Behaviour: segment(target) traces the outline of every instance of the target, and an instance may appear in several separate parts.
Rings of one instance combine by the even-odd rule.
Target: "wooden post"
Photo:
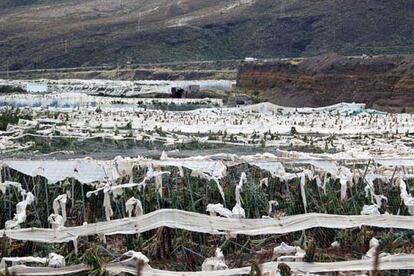
[[[83,184],[81,182],[81,187],[82,199],[83,215],[83,222],[87,222],[86,212],[85,203],[85,197]]]
[[[46,209],[47,211],[46,212],[48,216],[50,211],[49,206],[49,199],[48,192],[48,188],[47,179],[45,182],[45,189],[46,205]]]
[[[73,215],[73,211],[75,203],[75,191],[74,184],[74,180],[72,177],[71,186],[71,200],[72,204],[71,208],[71,212]]]
[[[6,235],[4,231],[2,239],[2,247],[1,258],[6,257],[4,256],[8,256],[7,249],[9,248],[8,244],[8,240],[9,241],[7,236]]]

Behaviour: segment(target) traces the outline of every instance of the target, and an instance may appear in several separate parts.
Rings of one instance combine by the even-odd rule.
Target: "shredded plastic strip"
[[[83,272],[90,270],[91,269],[87,266],[83,264],[79,265],[76,265],[59,268],[45,267],[31,267],[23,265],[19,265],[10,267],[8,269],[11,275],[33,276],[42,275],[65,275]]]
[[[73,227],[64,227],[55,229],[33,228],[6,230],[0,230],[0,235],[5,235],[12,239],[33,241],[51,243],[76,242],[77,237],[95,235],[132,234],[141,233],[158,228],[162,226],[202,233],[217,234],[238,234],[251,235],[274,234],[283,234],[318,227],[337,229],[342,229],[365,226],[385,228],[397,228],[401,229],[414,230],[414,221],[412,217],[408,216],[382,215],[336,215],[313,213],[282,217],[277,219],[273,218],[257,219],[239,219],[218,217],[186,211],[171,209],[162,209],[137,217],[120,219],[96,223]]]
[[[300,262],[282,262],[289,266],[294,272],[309,273],[349,272],[350,271],[370,271],[373,267],[373,259],[365,259],[363,260],[358,260],[323,263],[316,262],[312,263]],[[29,276],[42,275],[63,275],[88,271],[89,267],[82,264],[60,268],[40,267],[30,267],[22,265],[13,266],[8,269],[10,273],[18,275],[25,275]],[[185,275],[189,276],[194,275],[205,276],[219,276],[248,275],[250,272],[250,267],[237,268],[233,269],[214,271],[179,272],[155,269],[146,264],[142,274],[149,276]],[[392,255],[380,257],[378,270],[409,270],[414,269],[414,255]],[[113,275],[124,273],[136,275],[136,267],[128,266],[117,263],[102,266]],[[263,273],[276,271],[279,263],[277,262],[269,262],[262,265]]]
[[[373,259],[366,259],[364,260],[358,260],[324,263],[314,262],[316,263],[296,262],[282,262],[289,266],[294,272],[309,273],[347,272],[352,271],[370,271],[373,267]],[[204,276],[222,276],[245,275],[249,275],[250,271],[250,267],[213,271],[183,272],[179,272],[160,270],[146,266],[143,271],[143,275],[150,276],[171,276],[175,275],[180,276],[186,275],[187,276],[195,275]],[[392,255],[379,258],[379,270],[407,270],[414,269],[414,255]],[[126,273],[136,275],[136,268],[128,267],[116,264],[106,266],[106,270],[113,274],[117,274]],[[271,272],[276,272],[279,262],[269,262],[263,264],[262,273]]]

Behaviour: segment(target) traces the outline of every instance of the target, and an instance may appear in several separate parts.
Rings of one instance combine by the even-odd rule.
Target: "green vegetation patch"
[[[28,92],[24,89],[20,87],[16,86],[4,85],[0,85],[0,94],[18,93],[25,93]]]
[[[7,129],[8,124],[17,124],[19,120],[19,119],[23,119],[30,120],[33,118],[29,115],[25,114],[21,114],[19,110],[17,109],[6,109],[8,110],[1,111],[0,114],[0,130],[4,130],[3,131]]]

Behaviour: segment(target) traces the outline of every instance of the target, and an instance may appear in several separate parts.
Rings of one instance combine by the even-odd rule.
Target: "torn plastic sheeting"
[[[274,207],[278,207],[279,205],[278,201],[275,200],[271,200],[267,203],[269,204],[268,211],[268,215],[270,216],[272,214],[273,210]]]
[[[368,259],[366,260],[358,260],[323,263],[315,262],[311,263],[305,262],[283,262],[290,267],[293,272],[304,273],[318,273],[341,272],[364,271],[372,271],[373,261]],[[225,276],[248,275],[250,274],[250,267],[237,268],[217,271],[180,272],[155,269],[148,265],[144,267],[143,274],[147,276],[180,276],[184,275],[189,276]],[[379,258],[379,270],[409,270],[414,269],[414,255],[392,255]],[[116,275],[121,273],[136,274],[136,267],[129,267],[118,264],[113,264],[104,266],[107,271]],[[262,265],[262,273],[269,273],[278,271],[278,266],[281,262],[269,262]]]
[[[146,187],[146,182],[152,180],[150,179],[155,178],[163,175],[164,174],[170,174],[170,172],[166,171],[154,171],[152,165],[149,165],[145,176],[141,182],[137,183],[129,183],[116,185],[112,185],[109,183],[104,183],[99,187],[95,190],[87,192],[86,195],[89,198],[92,194],[96,195],[101,191],[105,192],[103,194],[107,193],[112,192],[115,196],[120,193],[122,193],[122,189],[138,187],[140,189],[142,189]],[[131,182],[132,178],[130,178]]]
[[[54,199],[53,204],[53,208],[55,215],[58,215],[60,210],[62,211],[62,215],[63,223],[65,223],[67,218],[66,213],[67,194],[62,194],[64,195],[60,195]]]
[[[329,173],[333,176],[337,175],[338,172],[338,168],[334,162],[326,160],[316,160],[308,159],[310,160],[302,161],[298,161],[298,163],[309,164],[310,164],[318,168],[324,170],[322,171],[327,172]]]
[[[365,197],[370,199],[372,204],[374,204],[371,206],[377,207],[377,209],[382,207],[383,201],[388,202],[388,198],[383,195],[379,195],[375,194],[375,186],[374,182],[376,179],[380,179],[385,182],[386,181],[388,181],[388,177],[371,172],[365,176],[365,180],[367,184],[364,189],[365,193]]]
[[[241,175],[239,182],[239,183],[235,188],[235,193],[236,203],[232,210],[233,216],[233,217],[238,218],[245,218],[245,211],[242,207],[242,204],[241,193],[243,189],[243,184],[247,181],[247,177],[245,172],[242,172]]]
[[[363,259],[366,258],[373,258],[375,256],[376,252],[378,249],[380,245],[379,240],[374,237],[370,239],[369,246],[370,247],[366,254],[362,257]]]
[[[226,208],[221,204],[208,204],[206,210],[206,211],[210,213],[210,216],[215,216],[218,214],[223,217],[230,218],[244,218],[245,216],[245,212],[243,208],[237,203],[236,203],[232,210],[230,210]]]
[[[375,160],[375,162],[383,166],[388,166],[392,167],[397,166],[414,166],[414,159],[377,159],[379,160]]]
[[[233,212],[230,210],[224,207],[222,204],[218,203],[219,204],[208,204],[206,208],[206,211],[210,213],[211,216],[215,216],[218,214],[221,216],[229,218],[232,218],[233,216]]]
[[[262,187],[264,186],[267,187],[269,186],[269,180],[266,176],[266,178],[261,179],[259,183],[259,186]]]
[[[110,220],[114,213],[113,212],[111,202],[110,195],[108,191],[104,191],[104,195],[103,204],[105,211],[105,216],[107,221],[111,221]]]
[[[122,156],[117,156],[113,161],[116,168],[116,171],[118,175],[119,176],[114,178],[116,179],[120,176],[132,176],[133,169],[134,165],[134,163],[131,158],[126,157],[126,158],[120,157]],[[115,172],[115,170],[111,170],[114,172]]]
[[[263,170],[270,172],[273,177],[275,177],[277,176],[285,173],[285,169],[282,163],[281,162],[260,160],[256,160],[254,161],[248,161],[249,164],[255,166],[256,166]]]
[[[54,183],[72,177],[83,183],[90,183],[103,181],[106,176],[116,178],[120,176],[130,175],[134,164],[147,166],[150,164],[164,166],[185,167],[193,171],[201,171],[209,175],[220,179],[226,175],[227,166],[233,165],[244,162],[257,166],[272,173],[272,175],[279,175],[283,176],[285,171],[282,162],[276,161],[281,157],[271,154],[259,154],[261,155],[241,156],[231,156],[233,161],[228,161],[214,160],[211,158],[223,158],[223,155],[211,156],[201,156],[178,159],[169,158],[165,160],[148,160],[142,157],[136,158],[122,158],[118,157],[113,160],[105,161],[88,159],[70,160],[54,160],[38,161],[16,160],[4,161],[5,165],[24,174],[33,177],[39,175],[47,178],[50,183]],[[333,160],[315,160],[307,158],[301,159],[290,158],[289,163],[308,163],[313,165],[333,174],[337,168]],[[391,164],[414,165],[414,160],[378,160],[377,163],[387,165]]]
[[[64,220],[62,216],[58,214],[52,214],[48,217],[48,221],[54,230],[55,229],[56,229],[64,227]]]
[[[224,256],[220,248],[217,248],[215,254],[215,256],[210,258],[205,259],[203,263],[202,264],[202,271],[220,271],[229,269],[225,262]]]
[[[23,190],[22,189],[22,194],[24,198],[23,200],[16,204],[16,212],[13,219],[5,222],[5,228],[8,229],[12,229],[20,227],[20,224],[26,221],[26,210],[27,206],[32,204],[33,203],[35,199],[34,195],[30,192],[27,192],[27,193]]]
[[[408,212],[412,215],[414,216],[414,197],[410,194],[407,191],[407,186],[403,179],[402,178],[398,178],[397,181],[397,183],[400,189],[400,196],[404,204],[408,209]]]
[[[245,212],[245,211],[240,204],[236,203],[232,210],[233,216],[235,218],[244,218],[246,217]]]
[[[65,267],[65,259],[63,256],[52,252],[53,253],[49,253],[48,258],[49,261],[48,264],[49,267],[60,268]]]
[[[115,194],[121,193],[122,189],[130,189],[136,187],[143,188],[145,185],[145,179],[146,181],[145,177],[144,180],[142,182],[138,183],[129,183],[116,185],[112,186],[108,183],[103,183],[103,185],[98,186],[98,188],[96,190],[90,191],[86,193],[86,197],[89,198],[93,195],[97,196],[100,191],[101,193],[101,191],[105,193],[112,192]]]
[[[323,183],[319,175],[317,175],[314,177],[317,187],[322,189],[323,190],[325,195],[326,195],[326,184],[325,180]],[[327,176],[328,175],[325,175],[325,179]]]
[[[365,104],[351,103],[340,103],[328,106],[319,107],[315,108],[307,107],[301,107],[297,108],[293,107],[286,107],[267,102],[260,103],[246,106],[238,107],[237,106],[237,110],[248,111],[252,112],[265,113],[276,113],[281,111],[286,112],[295,112],[305,114],[317,112],[332,112],[336,111],[342,113],[349,114],[353,112],[361,111],[365,110]],[[230,107],[226,109],[231,109]]]
[[[302,201],[304,208],[305,213],[307,213],[307,202],[305,189],[306,179],[306,175],[304,174],[303,173],[300,177],[300,186]]]
[[[330,180],[330,176],[329,178],[327,174],[326,173],[322,184],[322,188],[324,192],[325,196],[327,192],[326,191],[326,187]]]
[[[226,166],[231,166],[243,163],[249,163],[249,164],[271,172],[272,176],[275,177],[289,178],[289,173],[286,174],[283,163],[296,164],[310,164],[318,168],[323,172],[328,172],[334,177],[340,177],[347,181],[351,178],[352,173],[347,167],[336,165],[336,162],[342,159],[332,160],[312,159],[305,155],[306,158],[300,158],[286,157],[284,161],[280,161],[281,157],[271,154],[256,154],[258,155],[239,156],[241,157],[232,156],[232,161],[221,161],[211,160],[214,158],[223,158],[223,156],[213,156],[215,155],[192,158],[175,159],[169,158],[166,160],[147,160],[143,159],[138,161],[140,163],[149,163],[158,164],[162,166],[182,166],[195,171],[202,171],[210,174],[211,169],[208,169],[216,162],[220,162],[221,169],[213,170],[216,174],[217,177],[224,175],[219,172],[221,171],[225,172]],[[355,159],[355,162],[366,162],[366,160]],[[395,163],[399,160],[387,160],[387,162]],[[350,163],[354,159],[347,159]],[[405,160],[400,160],[401,162]]]
[[[194,177],[199,177],[208,181],[214,181],[216,184],[218,190],[222,198],[223,202],[225,202],[225,196],[224,191],[219,181],[219,179],[208,174],[204,173],[200,171],[195,171],[195,170],[191,172],[191,176]]]
[[[341,200],[346,200],[347,196],[348,183],[352,184],[353,179],[353,175],[349,168],[342,166],[338,168],[338,174],[335,176],[340,179],[339,180],[341,187]]]
[[[380,215],[380,213],[377,206],[373,205],[364,205],[362,211],[361,210],[361,215]]]
[[[294,246],[290,246],[287,244],[283,242],[279,245],[280,246],[275,247],[273,251],[276,256],[276,257],[282,255],[292,254],[296,253],[296,247]]]
[[[196,213],[172,209],[162,209],[134,218],[127,218],[89,224],[73,227],[66,227],[58,229],[52,229],[32,228],[9,230],[1,230],[0,235],[5,235],[11,239],[32,241],[50,243],[59,243],[75,241],[77,237],[103,234],[107,235],[120,234],[135,234],[157,229],[162,226],[175,229],[179,229],[202,233],[217,234],[228,234],[235,235],[239,234],[250,235],[275,234],[284,234],[308,229],[318,227],[336,229],[344,229],[365,226],[414,230],[414,221],[411,216],[378,215],[374,216],[367,216],[355,215],[351,216],[343,215],[334,215],[313,213],[283,217],[276,219],[238,219],[217,217]]]
[[[304,258],[306,254],[306,252],[302,249],[298,249],[298,250],[295,255],[280,256],[277,260],[280,261],[284,261],[282,262],[289,261],[302,261]]]
[[[175,167],[184,167],[193,171],[201,172],[207,174],[212,177],[219,179],[225,176],[227,171],[227,167],[222,161],[218,161],[206,159],[196,158],[174,159],[170,159],[164,160],[147,160],[137,162],[140,164],[150,163],[154,165],[158,165],[164,167],[170,166]]]
[[[142,204],[140,200],[135,198],[136,197],[132,197],[125,202],[125,207],[129,218],[133,217],[132,216],[132,212],[134,209],[134,205],[135,207],[135,214],[137,217],[142,215],[143,213],[143,209]]]
[[[240,161],[245,162],[253,166],[256,166],[263,170],[270,172],[273,177],[275,177],[279,175],[283,175],[286,171],[285,172],[285,168],[282,163],[278,161],[279,157],[273,154],[269,153],[262,153],[264,154],[247,155],[243,155],[238,158],[236,156],[232,158],[237,159]]]
[[[136,251],[131,250],[124,253],[122,257],[124,257],[128,258],[121,261],[122,265],[128,266],[137,267],[137,263],[138,261],[142,261],[145,263],[143,264],[148,264],[150,260],[145,255],[140,252],[136,252]]]
[[[72,177],[82,183],[90,183],[103,181],[106,177],[105,172],[103,169],[105,166],[102,161],[102,165],[97,162],[98,161],[85,159],[83,160],[69,160],[31,161],[5,161],[4,163],[10,168],[26,175],[33,176],[31,177],[40,176],[45,177],[49,183],[56,183]]]
[[[10,187],[16,187],[20,193],[22,190],[22,188],[21,183],[9,181],[5,181],[4,183],[0,183],[0,193],[1,191],[4,195],[5,193],[7,188]]]

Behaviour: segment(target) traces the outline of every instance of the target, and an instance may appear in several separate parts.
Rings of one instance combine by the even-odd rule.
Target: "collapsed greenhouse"
[[[60,96],[50,94],[1,96],[2,112],[12,118],[1,134],[1,162],[0,195],[2,239],[0,244],[3,272],[21,275],[109,274],[178,275],[328,275],[338,272],[359,274],[371,271],[385,271],[408,275],[414,271],[414,189],[413,118],[412,114],[390,114],[367,109],[362,104],[343,104],[322,108],[286,108],[267,103],[233,108],[217,107],[213,101],[203,108],[191,108],[192,102],[181,103],[171,98],[168,104],[184,104],[185,108],[177,110],[162,110],[131,99],[91,96],[84,99],[96,104],[59,104],[61,99],[68,100],[64,93]],[[49,104],[50,97],[55,97],[57,104]],[[32,104],[35,99],[45,105]]]

